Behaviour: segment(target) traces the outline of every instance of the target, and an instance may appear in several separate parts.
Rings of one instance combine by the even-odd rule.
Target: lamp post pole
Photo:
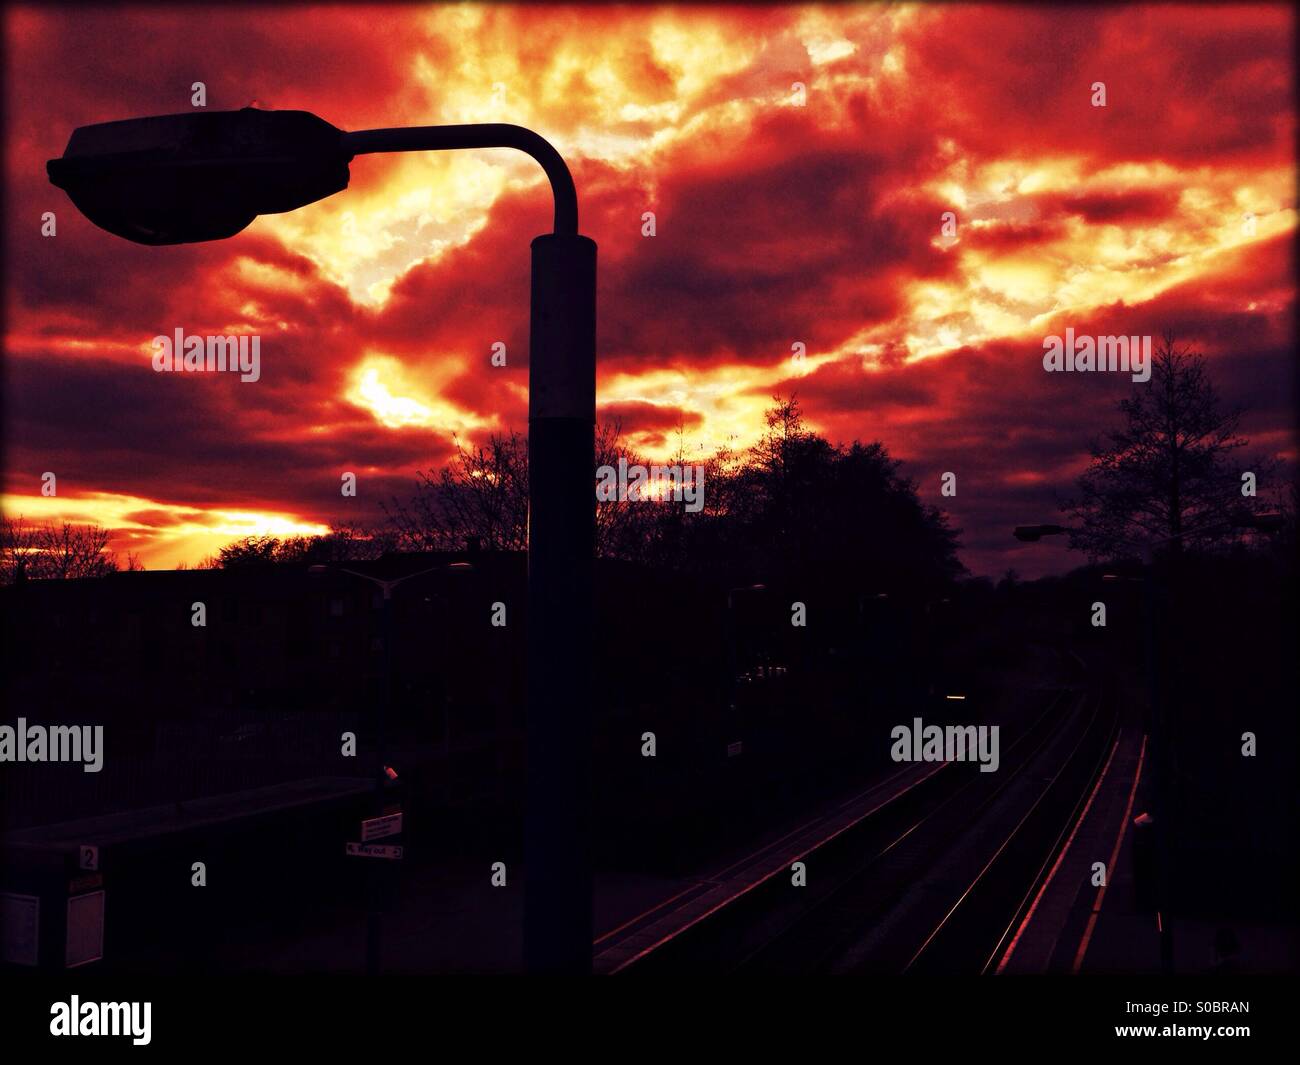
[[[376,721],[376,767],[373,815],[377,818],[383,816],[385,808],[387,728],[392,709],[393,675],[393,585],[385,584],[382,590],[382,620],[383,688]],[[379,867],[388,863],[372,862],[367,866],[369,873],[368,888],[370,895],[367,917],[366,957],[368,974],[377,975],[380,971],[382,919],[380,905],[381,878],[386,872]]]
[[[554,195],[554,231],[532,241],[529,373],[529,486],[524,918],[524,964],[529,972],[589,974],[592,948],[591,743],[595,512],[594,483],[596,244],[579,234],[576,193],[570,173],[556,150],[536,133],[513,125],[486,124],[360,131],[342,134],[343,149],[353,154],[436,149],[511,147],[527,152],[544,168]]]
[[[591,758],[591,668],[593,649],[595,329],[596,244],[585,237],[557,232],[534,239],[532,246],[529,412],[529,531],[527,665],[527,772],[525,822],[524,963],[529,972],[590,973],[592,949]]]
[[[594,476],[596,244],[579,234],[576,190],[567,166],[554,147],[534,131],[510,124],[452,125],[341,131],[308,112],[246,110],[158,116],[85,126],[74,131],[63,157],[48,161],[48,175],[96,225],[125,238],[151,246],[220,239],[236,234],[260,214],[289,211],[347,188],[351,158],[359,154],[513,147],[530,155],[546,172],[554,198],[554,231],[532,242],[529,405],[528,776],[526,792],[525,961],[530,972],[591,972],[590,730],[595,518]]]

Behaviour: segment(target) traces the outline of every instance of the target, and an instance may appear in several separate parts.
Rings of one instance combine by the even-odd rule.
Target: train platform
[[[593,971],[615,973],[725,906],[790,878],[791,866],[939,774],[954,771],[950,762],[920,762],[885,765],[853,789],[788,813],[760,836],[740,839],[702,868],[675,874],[598,869],[595,876]],[[465,972],[516,972],[522,969],[522,923],[524,870],[507,846],[501,854],[420,855],[415,847],[400,864],[400,884],[382,920],[381,971],[392,973]],[[141,973],[178,965],[220,971],[359,973],[365,965],[365,911],[359,896],[328,890],[338,877],[331,868],[295,864],[275,874],[285,893],[298,899],[286,917],[282,909],[227,928],[190,961],[171,936],[154,948],[133,948],[129,958],[109,948],[105,953],[106,965]],[[80,844],[99,843],[110,859],[118,849],[133,849],[134,837],[183,836],[280,805],[285,820],[322,797],[293,785],[274,793],[188,803],[183,811],[163,808],[107,818],[102,824],[24,831],[22,843],[73,850]],[[1058,663],[1049,659],[1004,682],[996,707],[957,702],[946,713],[971,721],[998,720],[1005,726],[1041,710],[1045,695],[1065,690],[1047,676]],[[206,893],[244,894],[247,886],[232,882],[228,862],[250,863],[231,853],[210,866],[219,873]],[[280,863],[279,847],[300,835],[299,828],[270,837],[259,853]],[[340,789],[339,802],[365,800],[365,781],[326,782]],[[332,856],[340,847],[323,843],[313,849]],[[506,865],[504,881],[492,875],[497,861]],[[112,895],[116,876],[110,866],[107,887]],[[184,913],[180,897],[175,904],[178,921]]]
[[[1147,738],[1137,727],[1123,727],[1112,744],[1101,773],[1070,832],[996,967],[997,975],[1034,974],[1081,971],[1088,958],[1103,912],[1107,931],[1123,918],[1120,911],[1133,909],[1134,887],[1131,821],[1142,812],[1136,808],[1147,754]],[[1158,934],[1152,938],[1157,966],[1145,971],[1158,971]],[[1139,933],[1137,943],[1147,938]]]
[[[1139,725],[1128,724],[1117,736],[1100,776],[995,970],[998,975],[1071,974],[1075,975],[1206,974],[1236,972],[1262,973],[1291,971],[1296,957],[1295,931],[1265,922],[1250,924],[1235,920],[1230,927],[1208,919],[1172,918],[1143,903],[1139,889],[1142,833],[1151,830],[1149,811],[1152,807],[1151,740]]]
[[[370,795],[373,786],[368,779],[355,777],[321,777],[275,784],[234,793],[190,799],[186,801],[7,831],[0,835],[0,848],[75,853],[79,846],[111,847],[256,817],[263,818],[300,808],[317,809],[322,802]]]
[[[677,876],[598,870],[595,879],[593,972],[610,973],[646,949],[692,925],[705,914],[787,871],[792,862],[945,766],[927,763],[908,765],[855,794],[840,799],[791,828],[779,829],[698,874]],[[404,874],[400,900],[382,919],[381,971],[392,973],[451,972],[508,973],[522,970],[523,877],[507,854],[500,856],[506,867],[504,883],[493,883],[491,855],[479,859],[460,857],[410,867]],[[280,926],[250,929],[247,943],[237,934],[228,936],[209,960],[221,969],[242,969],[253,961],[260,972],[361,972],[365,955],[364,912],[339,904],[321,913],[311,927]]]

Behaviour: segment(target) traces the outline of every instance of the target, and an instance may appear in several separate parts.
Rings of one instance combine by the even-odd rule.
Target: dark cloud
[[[1056,313],[1037,335],[1000,339],[910,363],[902,329],[918,280],[964,285],[960,256],[935,244],[944,203],[929,190],[957,164],[1077,158],[1088,175],[1120,162],[1159,162],[1176,169],[1293,167],[1292,17],[1268,7],[923,7],[896,21],[882,9],[828,8],[858,51],[818,67],[795,32],[799,12],[772,7],[707,10],[504,8],[479,6],[471,45],[502,44],[513,59],[508,91],[536,104],[556,140],[674,133],[635,162],[570,151],[586,232],[598,242],[600,378],[671,369],[684,376],[782,366],[797,340],[817,357],[872,329],[885,354],[869,366],[850,356],[739,396],[797,393],[811,421],[835,441],[883,439],[923,495],[964,529],[965,561],[975,572],[1042,572],[1076,560],[1012,542],[1013,524],[1050,519],[1083,464],[1087,440],[1112,422],[1128,378],[1044,374],[1041,333],[1154,334],[1171,329],[1207,354],[1224,400],[1249,408],[1244,431],[1294,452],[1293,234],[1221,252],[1188,280],[1147,301]],[[465,412],[474,443],[493,428],[526,429],[530,237],[550,230],[550,194],[542,183],[501,194],[472,238],[406,270],[381,307],[358,304],[308,256],[284,247],[264,222],[223,243],[158,249],[132,246],[90,226],[43,174],[74,126],[126,116],[188,110],[191,82],[206,81],[210,107],[307,107],[345,129],[437,120],[463,48],[430,29],[420,7],[27,9],[7,12],[6,414],[7,492],[32,495],[43,470],[59,470],[61,495],[106,491],[153,501],[128,518],[161,531],[224,509],[261,510],[326,523],[378,520],[380,500],[409,493],[417,469],[436,469],[454,453],[453,426],[389,428],[349,399],[357,364],[370,353],[394,357],[415,389]],[[959,251],[982,257],[1048,258],[1081,226],[1190,227],[1179,182],[1164,175],[1156,185],[1027,194],[1011,213],[961,228]],[[254,321],[263,334],[261,382],[241,385],[233,376],[153,374],[143,347],[156,332],[221,333],[233,321]],[[753,49],[753,61],[684,97],[675,58],[655,46],[653,27],[667,16],[688,36],[694,19]],[[707,431],[707,419],[682,404],[608,401],[600,410],[647,446],[670,445],[677,427]],[[681,105],[675,128],[635,112],[603,119],[602,62],[635,84],[640,105]],[[354,186],[382,189],[400,162],[375,158],[353,162]],[[394,238],[412,260],[442,229],[425,221]],[[57,211],[59,237],[42,238],[35,218]],[[359,473],[358,499],[339,496],[342,471]],[[749,119],[717,119],[735,103],[758,101]],[[794,80],[810,84],[807,107],[787,106]],[[958,497],[939,497],[939,477],[958,473]],[[550,60],[563,47],[583,59],[559,72]],[[1107,83],[1107,108],[1090,106],[1092,82]],[[489,362],[496,341],[507,345],[506,367]],[[656,235],[642,236],[644,212],[655,212]],[[415,65],[449,77],[414,78]]]

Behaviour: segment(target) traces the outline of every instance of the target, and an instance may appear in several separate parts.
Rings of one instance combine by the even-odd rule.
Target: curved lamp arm
[[[504,147],[523,151],[539,163],[549,179],[554,199],[554,233],[576,235],[578,231],[578,210],[575,186],[567,166],[557,150],[544,138],[527,128],[510,124],[477,124],[374,129],[343,133],[341,141],[344,150],[354,155],[374,153]]]

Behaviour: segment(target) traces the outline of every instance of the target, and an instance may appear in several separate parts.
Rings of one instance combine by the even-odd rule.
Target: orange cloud
[[[306,107],[343,128],[473,121],[518,121],[553,139],[575,171],[585,231],[599,242],[599,402],[651,459],[670,454],[680,425],[691,448],[743,447],[758,437],[772,392],[798,392],[811,423],[836,440],[881,439],[904,460],[927,500],[949,506],[963,529],[967,565],[993,573],[1007,564],[1006,525],[1050,510],[1078,470],[1087,438],[1110,417],[1118,382],[1082,386],[1041,374],[1041,336],[1068,325],[1106,333],[1175,330],[1212,354],[1225,393],[1252,407],[1246,430],[1276,455],[1295,456],[1291,392],[1295,209],[1293,12],[1280,6],[991,7],[846,4],[827,7],[639,8],[481,5],[296,9],[6,9],[7,217],[5,491],[22,503],[46,469],[77,489],[48,514],[99,513],[125,543],[146,535],[152,559],[196,561],[226,526],[314,528],[380,519],[379,504],[452,454],[453,440],[526,425],[529,238],[549,228],[549,191],[533,162],[504,151],[360,158],[346,192],[293,214],[263,218],[226,243],[158,249],[134,247],[91,227],[45,179],[43,166],[81,123],[188,109],[188,85],[205,79],[211,107]],[[148,339],[179,326],[191,333],[260,333],[263,377],[257,384],[150,372]],[[942,471],[959,471],[959,502],[933,498]],[[45,239],[31,221],[55,210],[59,236]],[[339,497],[339,475],[358,473],[358,497]],[[1106,107],[1093,107],[1095,82],[1106,83]],[[489,360],[497,342],[509,353],[504,368]]]

